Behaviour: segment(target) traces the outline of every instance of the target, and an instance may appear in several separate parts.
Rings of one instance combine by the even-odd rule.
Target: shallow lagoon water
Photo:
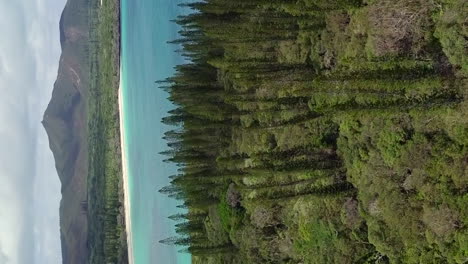
[[[162,124],[161,120],[174,106],[167,99],[168,94],[158,87],[155,81],[164,79],[172,75],[174,66],[183,62],[183,58],[174,51],[179,47],[166,43],[177,38],[178,25],[169,21],[188,11],[177,6],[182,0],[121,0],[122,46],[121,64],[122,68],[122,90],[124,109],[125,149],[128,162],[128,170],[133,240],[134,264],[191,264],[190,254],[178,253],[179,248],[158,243],[159,240],[175,235],[174,222],[166,217],[184,211],[175,207],[180,203],[159,193],[159,189],[169,184],[168,176],[176,174],[178,168],[173,164],[163,163],[164,156],[157,154],[167,149],[166,143],[162,138],[163,134],[171,128]]]

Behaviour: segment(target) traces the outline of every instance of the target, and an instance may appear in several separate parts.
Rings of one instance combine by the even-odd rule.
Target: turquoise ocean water
[[[170,128],[161,123],[161,118],[166,116],[167,111],[173,109],[173,105],[167,100],[167,94],[155,84],[155,80],[162,80],[172,75],[174,66],[183,62],[183,58],[174,51],[179,47],[167,44],[167,40],[173,40],[177,38],[178,25],[169,21],[188,11],[177,6],[183,0],[121,0],[122,12],[121,16],[122,30],[122,51],[121,58],[122,68],[121,75],[124,110],[125,148],[128,164],[134,257],[134,264],[191,264],[190,254],[179,253],[177,248],[160,244],[159,240],[175,235],[174,222],[166,218],[170,215],[182,212],[176,206],[180,203],[159,193],[159,189],[169,184],[168,176],[176,173],[177,169],[175,165],[165,163],[161,160],[167,158],[157,153],[167,149],[166,143],[162,138],[163,134]]]

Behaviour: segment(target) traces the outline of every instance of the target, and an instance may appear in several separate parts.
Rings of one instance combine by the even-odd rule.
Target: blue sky
[[[61,263],[59,220],[60,183],[57,175],[45,132],[41,125],[42,115],[50,99],[57,72],[60,53],[59,32],[59,21],[61,12],[65,4],[65,0],[0,0],[0,170],[0,264],[46,264]]]

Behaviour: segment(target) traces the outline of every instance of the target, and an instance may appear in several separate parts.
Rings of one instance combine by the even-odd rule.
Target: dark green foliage
[[[465,23],[454,7],[464,7],[463,1],[376,0],[360,1],[343,0],[323,1],[209,0],[186,5],[198,11],[175,21],[182,26],[181,39],[174,42],[182,45],[190,63],[178,67],[176,74],[165,83],[171,99],[177,106],[163,122],[182,126],[164,136],[172,150],[167,152],[170,161],[180,165],[180,175],[173,177],[172,186],[164,189],[167,195],[183,200],[189,214],[171,217],[185,222],[176,225],[180,237],[170,241],[186,246],[196,263],[464,263],[467,259],[467,205],[468,109],[465,100],[467,85],[462,77],[466,67]],[[444,20],[435,11],[453,12],[453,20]],[[451,26],[461,29],[457,34],[442,30]]]
[[[121,154],[118,99],[119,77],[120,66],[119,59],[120,54],[119,13],[120,8],[119,1],[109,1],[102,5],[97,1],[89,1],[90,19],[90,37],[91,41],[89,56],[91,81],[89,89],[87,113],[88,117],[89,171],[87,180],[88,200],[88,247],[90,251],[87,263],[128,263],[127,248],[127,238],[125,228],[123,186]]]

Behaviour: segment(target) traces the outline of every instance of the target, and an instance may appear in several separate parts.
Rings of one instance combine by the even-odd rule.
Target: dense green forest
[[[102,1],[95,0],[89,1],[90,31],[90,48],[89,52],[90,70],[90,86],[88,98],[88,110],[87,114],[89,151],[88,156],[89,164],[88,181],[88,201],[86,210],[88,214],[88,246],[89,250],[88,263],[93,264],[116,263],[128,263],[127,242],[125,227],[123,185],[118,99],[118,95],[120,72],[120,1]]]
[[[192,254],[195,263],[468,263],[468,258],[468,66],[468,2],[463,0],[207,0],[182,5],[194,9],[192,14],[175,19],[182,28],[179,39],[173,41],[190,63],[178,66],[176,75],[159,83],[176,106],[162,122],[173,125],[175,129],[165,134],[170,150],[166,152],[168,162],[179,164],[179,174],[170,176],[173,183],[160,191],[179,200],[188,213],[172,216],[179,236],[166,239],[161,242],[180,246]]]

